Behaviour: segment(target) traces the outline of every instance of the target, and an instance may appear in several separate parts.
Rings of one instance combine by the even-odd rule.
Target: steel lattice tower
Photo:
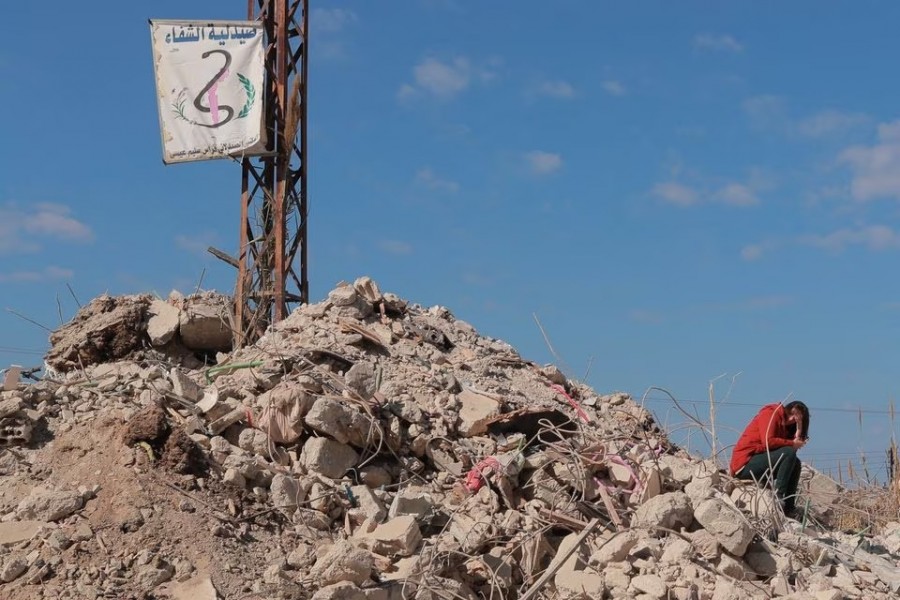
[[[235,348],[255,341],[271,323],[280,321],[288,315],[290,303],[305,302],[309,300],[307,241],[307,136],[309,0],[248,0],[248,19],[262,21],[266,35],[265,62],[266,75],[265,104],[265,125],[270,152],[263,156],[242,159],[241,208],[238,257],[227,261],[239,268],[235,294]],[[293,265],[299,253],[299,272]]]

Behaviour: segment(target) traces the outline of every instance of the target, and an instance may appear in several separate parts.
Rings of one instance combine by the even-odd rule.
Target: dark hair
[[[789,415],[794,409],[799,410],[802,415],[802,420],[800,424],[800,438],[805,439],[809,438],[810,413],[808,408],[802,401],[793,401],[784,406],[784,410]],[[788,429],[788,434],[792,437],[796,432],[796,425],[791,424]]]

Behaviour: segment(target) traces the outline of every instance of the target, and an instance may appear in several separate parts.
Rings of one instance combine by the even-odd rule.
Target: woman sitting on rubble
[[[764,406],[745,429],[734,448],[730,465],[731,474],[740,479],[750,479],[767,484],[774,478],[774,490],[784,512],[789,517],[794,515],[796,496],[801,470],[801,464],[796,452],[807,443],[810,419],[808,407],[798,400],[784,405],[777,403]]]

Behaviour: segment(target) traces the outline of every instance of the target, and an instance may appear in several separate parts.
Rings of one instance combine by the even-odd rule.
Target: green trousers
[[[740,479],[754,479],[766,485],[771,484],[774,473],[774,481],[773,488],[785,512],[789,514],[794,512],[798,485],[801,472],[801,463],[793,447],[787,446],[774,449],[767,453],[763,452],[752,456],[749,461],[736,475]]]

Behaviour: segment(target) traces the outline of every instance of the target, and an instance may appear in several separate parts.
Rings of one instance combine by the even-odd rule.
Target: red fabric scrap
[[[468,473],[464,484],[467,489],[472,492],[478,491],[486,482],[486,477],[482,474],[483,469],[492,468],[497,472],[501,471],[501,466],[497,458],[493,457],[487,457],[475,465]]]

